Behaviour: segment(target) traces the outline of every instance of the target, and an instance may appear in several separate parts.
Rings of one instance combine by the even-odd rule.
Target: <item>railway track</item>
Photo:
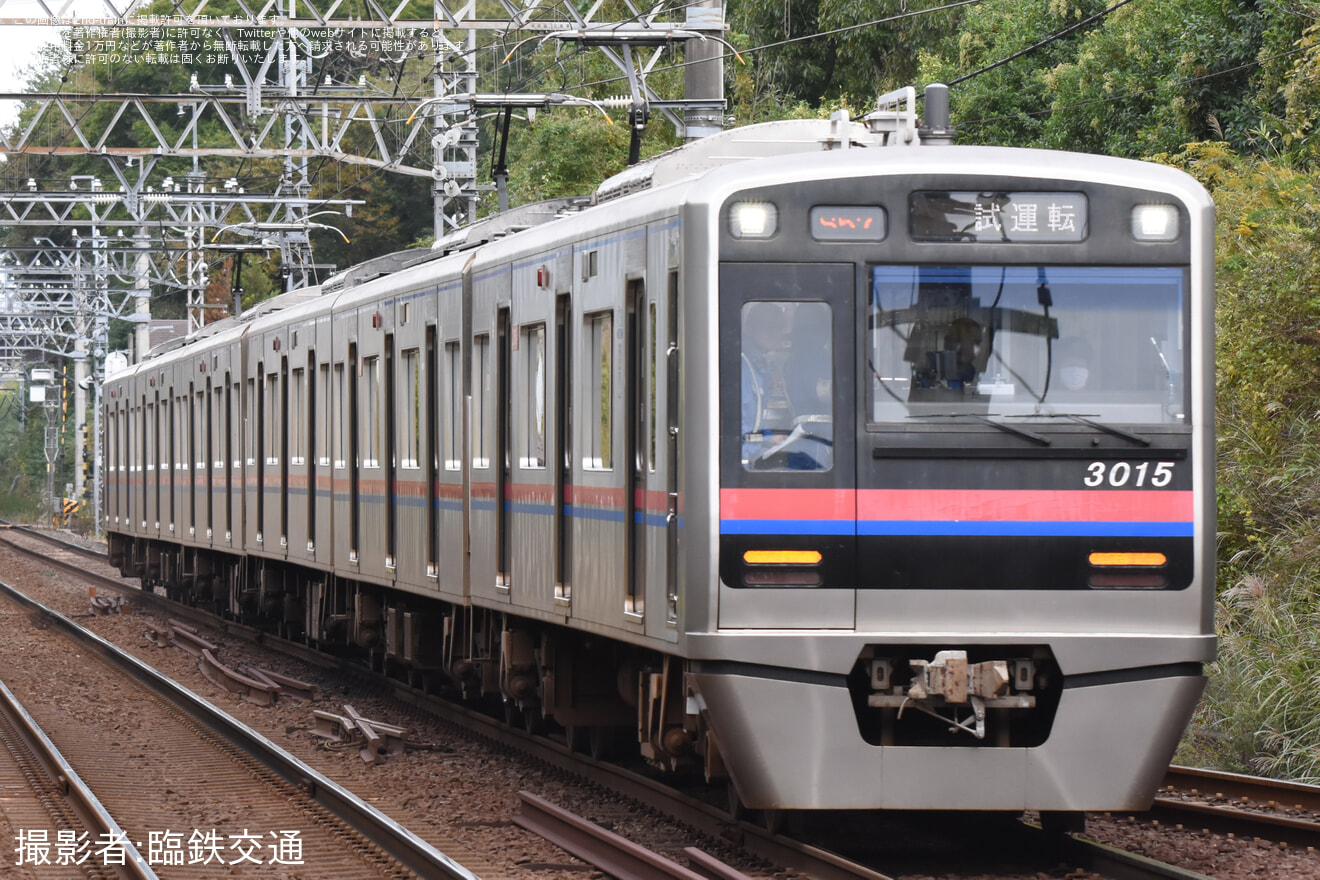
[[[214,707],[67,618],[0,583],[0,592],[11,602],[0,608],[8,636],[0,647],[0,663],[15,692],[26,694],[33,716],[132,841],[154,848],[174,878],[227,876],[254,864],[278,865],[292,876],[367,878],[447,877],[453,880],[474,880],[471,874],[364,802]],[[56,677],[49,672],[71,649],[88,662],[59,666],[65,673]],[[45,826],[33,829],[56,839],[56,828]]]
[[[41,868],[43,878],[86,880],[153,880],[157,876],[131,842],[122,848],[124,865],[107,864],[90,858],[90,841],[122,840],[123,830],[78,775],[10,689],[0,681],[0,777],[0,785],[4,806],[3,820],[9,839],[15,842],[16,866],[28,863]]]
[[[1320,847],[1320,787],[1243,775],[1176,766],[1169,769],[1148,818],[1177,826],[1205,829],[1224,834],[1264,840],[1315,850]]]
[[[883,880],[884,859],[859,854],[854,858],[768,832],[754,824],[733,819],[726,810],[658,783],[641,773],[584,758],[560,742],[512,730],[486,715],[420,692],[392,679],[372,676],[363,670],[236,623],[219,620],[161,597],[143,593],[114,576],[94,579],[108,590],[117,590],[165,616],[182,617],[267,646],[325,668],[333,668],[362,680],[369,676],[372,688],[385,692],[400,704],[456,722],[481,738],[607,788],[623,796],[645,804],[706,835],[736,843],[747,852],[771,863],[825,880]],[[1191,880],[1202,875],[1080,839],[1047,834],[1025,827],[1017,846],[1029,852],[1046,850],[1075,867],[1104,877],[1131,878],[1163,877]],[[4,537],[24,536],[11,545],[27,544],[26,552],[86,576],[95,574],[96,567],[86,561],[99,559],[95,552],[81,547],[62,548],[59,554],[38,549],[31,543],[60,540],[45,533],[14,529]],[[694,867],[699,855],[688,859]]]

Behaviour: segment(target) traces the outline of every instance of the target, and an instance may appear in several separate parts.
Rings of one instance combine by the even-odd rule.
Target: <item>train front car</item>
[[[718,400],[690,413],[691,485],[718,486],[705,499],[689,495],[686,529],[692,553],[688,583],[718,583],[708,600],[688,609],[689,680],[743,803],[752,808],[1073,810],[1146,808],[1204,686],[1203,665],[1214,657],[1213,314],[1213,207],[1203,188],[1169,167],[1092,156],[992,148],[928,147],[847,151],[727,168],[687,210],[689,256],[710,254],[704,325],[717,342],[704,357],[687,341],[688,387],[719,387]]]

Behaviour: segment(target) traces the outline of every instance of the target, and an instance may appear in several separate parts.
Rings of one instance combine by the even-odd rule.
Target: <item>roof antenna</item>
[[[925,104],[924,125],[919,129],[918,134],[923,145],[953,145],[957,133],[950,123],[949,89],[947,85],[938,83],[927,84],[925,91]]]

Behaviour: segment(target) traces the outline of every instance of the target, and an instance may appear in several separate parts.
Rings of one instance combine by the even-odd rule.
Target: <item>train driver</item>
[[[970,391],[977,376],[977,358],[978,348],[982,340],[982,329],[977,322],[969,318],[957,318],[949,325],[944,342],[944,351],[952,353],[953,369],[945,377],[947,388],[954,390]]]

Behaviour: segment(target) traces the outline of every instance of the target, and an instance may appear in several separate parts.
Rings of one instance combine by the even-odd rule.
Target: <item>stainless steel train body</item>
[[[1147,164],[1071,154],[944,146],[823,149],[798,137],[790,155],[718,162],[621,196],[503,236],[485,236],[377,278],[365,270],[265,306],[241,323],[225,322],[107,382],[107,515],[114,561],[149,585],[325,646],[346,645],[413,682],[499,696],[532,727],[552,718],[577,742],[623,728],[651,762],[728,778],[749,808],[1127,809],[1146,805],[1203,687],[1202,665],[1214,657],[1212,207],[1203,189],[1179,171]],[[726,134],[720,148],[775,140],[773,128]]]

